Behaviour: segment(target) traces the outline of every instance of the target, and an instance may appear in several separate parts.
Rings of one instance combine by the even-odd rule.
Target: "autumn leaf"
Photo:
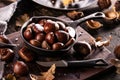
[[[25,15],[21,15],[21,16],[17,18],[16,22],[16,26],[22,26],[28,19],[29,21],[30,16],[29,18],[28,14],[23,14]]]
[[[5,76],[3,80],[16,80],[16,77],[14,75],[10,74],[6,75],[8,76]]]
[[[30,78],[33,80],[53,80],[55,78],[53,74],[55,74],[55,70],[56,68],[55,64],[53,64],[50,69],[46,72],[42,72],[41,75],[38,75],[30,74]]]

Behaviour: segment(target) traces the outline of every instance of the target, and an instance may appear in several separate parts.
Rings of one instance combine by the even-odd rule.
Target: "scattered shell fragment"
[[[46,72],[42,72],[41,75],[37,75],[31,74],[30,75],[31,80],[53,80],[55,78],[53,74],[55,74],[55,70],[56,68],[55,64],[53,64],[50,69]]]
[[[102,24],[98,21],[93,20],[90,20],[86,21],[87,26],[91,29],[97,29],[103,26],[103,24]]]

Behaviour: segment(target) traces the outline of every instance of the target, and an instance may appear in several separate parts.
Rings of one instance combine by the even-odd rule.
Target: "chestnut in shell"
[[[24,47],[21,48],[18,53],[21,58],[27,62],[33,61],[33,54],[28,48],[24,46]]]
[[[55,36],[53,32],[50,32],[46,35],[45,40],[50,44],[51,44],[55,43],[56,39],[55,41]]]
[[[41,42],[39,42],[39,41],[35,39],[31,39],[30,42],[30,44],[34,46],[39,47],[41,46]]]
[[[56,28],[54,23],[46,22],[44,26],[44,32],[47,33],[56,31]]]
[[[92,49],[89,43],[88,43],[84,41],[79,41],[75,43],[73,47],[73,48],[77,53],[78,54],[84,57],[85,57],[90,54]]]
[[[26,40],[29,40],[33,38],[33,33],[31,28],[27,28],[24,32],[23,34]]]
[[[41,45],[43,49],[45,49],[50,50],[51,48],[49,44],[47,43],[48,42],[44,40],[42,43],[42,45]]]
[[[14,51],[12,49],[8,48],[0,48],[0,59],[4,61],[9,61],[13,59],[14,55]]]
[[[34,32],[38,34],[39,33],[43,32],[44,30],[43,26],[42,26],[39,24],[35,24],[32,28]]]
[[[62,30],[59,30],[55,32],[55,36],[56,34],[57,39],[59,42],[66,43],[69,39],[69,34],[66,32]]]
[[[64,44],[60,42],[56,42],[58,43],[54,43],[52,46],[52,49],[55,50],[59,50],[64,48]]]
[[[45,34],[44,33],[40,33],[36,35],[35,38],[37,40],[40,42],[43,42],[41,41],[45,40]]]
[[[27,65],[22,61],[19,61],[15,62],[15,63],[13,67],[13,70],[16,75],[19,76],[27,75],[29,70]]]

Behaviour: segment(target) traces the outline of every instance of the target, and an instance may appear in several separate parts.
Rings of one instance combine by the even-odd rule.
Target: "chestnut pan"
[[[59,50],[53,51],[55,50],[48,50],[41,48],[36,47],[32,45],[24,38],[23,34],[28,24],[32,23],[33,22],[37,23],[39,20],[44,19],[50,19],[55,21],[59,21],[63,22],[66,26],[70,26],[74,28],[75,30],[77,26],[77,25],[83,22],[84,21],[89,20],[87,19],[98,18],[104,18],[105,17],[104,13],[100,12],[96,12],[96,13],[91,14],[87,16],[74,21],[64,21],[59,19],[55,17],[45,16],[35,16],[30,19],[26,22],[24,24],[21,29],[21,36],[23,40],[27,46],[27,47],[41,55],[52,56],[57,55],[61,55],[66,53],[70,50],[73,45],[72,45],[67,48]],[[76,35],[76,40],[77,38],[77,33]]]

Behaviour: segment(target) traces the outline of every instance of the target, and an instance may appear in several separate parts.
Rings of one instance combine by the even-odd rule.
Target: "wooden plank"
[[[64,68],[60,69],[62,68],[59,69],[57,68],[55,76],[55,80],[83,80],[87,79],[91,77],[93,77],[102,73],[112,67],[112,65],[110,65],[106,67],[90,68],[81,68],[83,69],[79,68],[73,69],[69,68],[71,69],[68,68]],[[114,56],[108,49],[104,48],[102,51],[97,50],[97,51],[88,57],[91,59],[98,58],[102,58],[104,59],[109,63],[110,58],[114,58]],[[17,32],[13,33],[8,35],[8,36],[14,44],[15,43],[20,44],[20,45],[16,50],[15,48],[17,54],[18,52],[18,50],[24,45],[23,42],[23,41],[20,36],[20,32]],[[79,38],[78,36],[78,41],[81,40],[86,40],[84,41],[90,42],[93,37],[85,31],[85,30],[78,26],[76,30],[77,34],[80,34]],[[29,63],[32,65],[29,65],[31,71],[30,72],[34,71],[33,72],[34,73],[39,74],[42,69],[43,68],[39,66],[34,63]],[[35,68],[40,70],[31,70],[35,67],[37,67]],[[28,78],[24,80],[29,80],[29,78]],[[7,71],[4,72],[8,73]]]

